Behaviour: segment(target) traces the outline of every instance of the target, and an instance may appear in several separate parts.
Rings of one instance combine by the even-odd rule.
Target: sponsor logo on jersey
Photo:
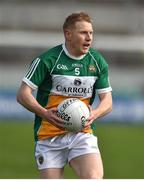
[[[56,88],[57,92],[62,93],[63,95],[63,93],[68,95],[69,96],[78,96],[82,97],[86,95],[87,93],[87,95],[90,94],[91,95],[93,91],[93,86],[87,87],[71,87],[67,86],[67,87],[60,84],[56,86]]]
[[[53,82],[53,86],[51,90],[51,94],[56,94],[66,96],[70,96],[87,97],[91,97],[92,95],[93,90],[93,86],[97,78],[98,77],[92,76],[81,76],[79,77],[75,76],[57,75],[53,75],[52,78]]]
[[[92,65],[89,65],[89,71],[94,72],[96,72],[96,67]]]
[[[63,64],[57,64],[57,69],[68,70],[67,66]]]
[[[77,86],[81,85],[82,83],[81,79],[77,78],[74,80],[74,85]]]

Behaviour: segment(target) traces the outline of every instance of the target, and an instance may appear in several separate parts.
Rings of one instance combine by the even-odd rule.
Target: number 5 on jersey
[[[80,68],[75,68],[75,75],[77,75],[77,77],[80,73]]]

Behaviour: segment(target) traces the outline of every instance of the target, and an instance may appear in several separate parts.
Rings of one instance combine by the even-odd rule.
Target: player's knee
[[[98,172],[94,171],[90,171],[88,172],[83,172],[80,176],[80,178],[85,179],[103,179],[103,171]]]

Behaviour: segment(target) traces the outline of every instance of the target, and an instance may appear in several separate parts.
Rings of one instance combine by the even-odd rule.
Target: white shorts
[[[67,162],[69,162],[74,158],[85,154],[92,153],[99,153],[99,150],[97,141],[97,137],[94,136],[94,135],[87,133],[68,133],[63,135],[54,137],[53,138],[49,138],[45,140],[37,141],[35,149],[35,156],[38,168],[40,170],[48,168],[61,168],[65,166]]]

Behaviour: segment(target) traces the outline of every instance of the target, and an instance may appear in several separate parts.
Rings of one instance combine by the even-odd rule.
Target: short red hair
[[[76,22],[80,21],[84,21],[88,22],[92,24],[92,20],[88,14],[84,12],[81,12],[77,13],[73,13],[67,17],[63,25],[63,31],[64,29],[73,28],[74,27]]]

